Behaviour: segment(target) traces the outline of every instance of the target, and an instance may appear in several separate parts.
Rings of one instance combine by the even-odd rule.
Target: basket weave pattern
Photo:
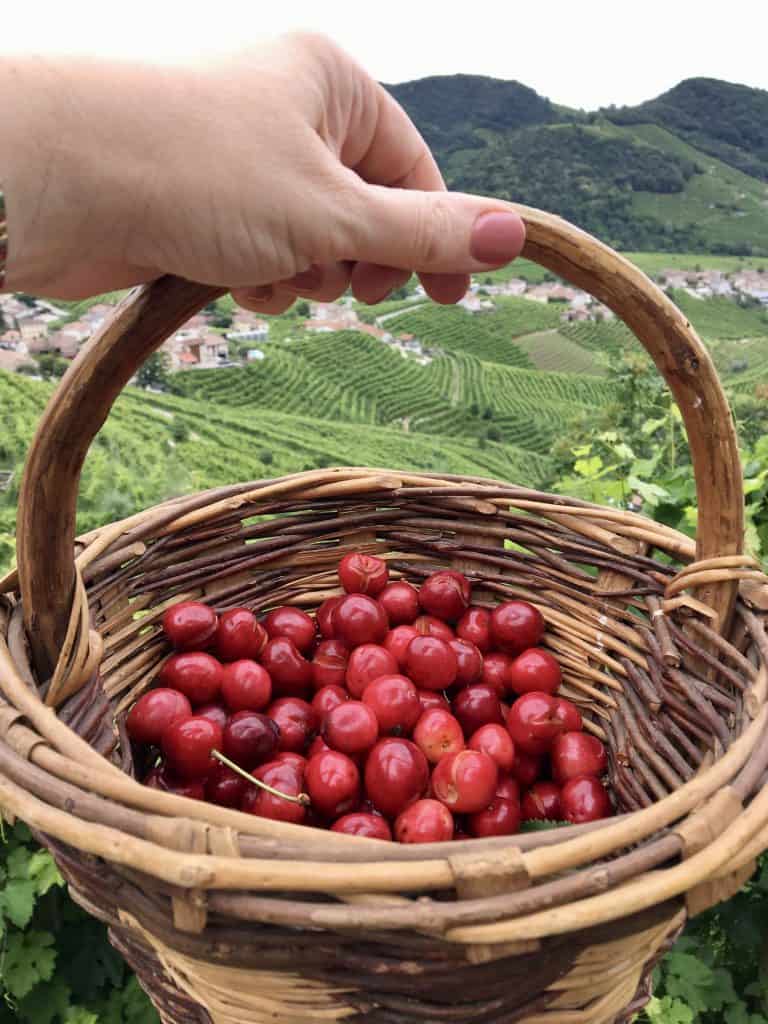
[[[51,848],[76,900],[110,926],[112,940],[136,970],[167,1024],[233,1024],[330,1020],[455,1024],[609,1024],[624,1020],[647,998],[649,970],[688,918],[737,891],[768,841],[768,641],[765,633],[766,581],[755,562],[740,552],[741,497],[732,426],[710,362],[689,327],[649,283],[638,283],[628,266],[579,231],[527,210],[530,254],[618,306],[660,363],[688,423],[700,497],[698,542],[635,514],[493,481],[364,468],[324,470],[222,488],[164,504],[80,538],[73,566],[71,528],[79,461],[127,373],[214,290],[172,281],[159,282],[129,300],[64,381],[32,450],[23,489],[19,534],[19,574],[8,577],[0,619],[0,806],[24,818]],[[385,556],[392,576],[417,583],[438,567],[457,567],[472,579],[477,604],[519,597],[537,604],[546,622],[545,641],[564,667],[563,693],[581,708],[587,728],[606,742],[619,816],[597,823],[517,836],[413,847],[389,844],[262,819],[141,787],[124,727],[125,714],[169,652],[159,627],[163,608],[179,599],[200,598],[220,610],[244,604],[259,612],[286,602],[311,610],[337,591],[336,564],[351,549]],[[56,492],[62,507],[64,537],[45,534],[40,503]],[[89,412],[78,379],[99,406],[75,438],[71,432],[75,405]],[[64,435],[75,454],[60,455]]]

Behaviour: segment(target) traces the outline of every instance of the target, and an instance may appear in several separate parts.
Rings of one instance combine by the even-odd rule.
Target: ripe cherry
[[[515,751],[515,757],[511,772],[512,777],[524,788],[531,786],[540,776],[542,772],[542,756],[524,752],[516,746]]]
[[[375,597],[385,588],[388,582],[389,574],[387,563],[378,557],[357,552],[351,552],[343,557],[339,563],[338,574],[341,583],[347,593],[367,594]]]
[[[556,699],[555,716],[562,721],[566,732],[578,732],[583,730],[583,724],[581,715],[575,704],[565,698],[560,697]]]
[[[513,766],[515,757],[514,744],[505,726],[493,722],[480,727],[470,738],[467,745],[469,749],[484,751],[496,762],[499,771],[510,772]]]
[[[206,780],[205,787],[205,799],[218,805],[233,808],[240,808],[248,784],[247,780],[222,763],[217,763]]]
[[[419,613],[419,606],[418,593],[415,588],[405,581],[398,581],[387,584],[378,596],[378,601],[384,608],[387,614],[390,625],[394,626],[411,623]]]
[[[361,754],[373,747],[379,735],[379,723],[374,711],[369,705],[357,700],[349,700],[332,709],[326,717],[323,727],[323,735],[328,745],[333,749],[352,756]]]
[[[399,669],[403,668],[405,664],[406,651],[412,639],[419,635],[418,631],[411,625],[401,625],[389,630],[385,638],[383,645],[395,658]]]
[[[280,731],[278,725],[265,714],[249,711],[240,711],[231,716],[223,731],[223,743],[222,752],[229,758],[248,771],[273,757],[277,750]]]
[[[167,766],[158,766],[151,769],[144,780],[144,785],[156,789],[176,795],[194,799],[202,800],[206,799],[204,783],[200,779],[192,780],[178,779],[169,773]]]
[[[579,776],[566,782],[561,791],[561,807],[563,819],[575,824],[598,820],[611,816],[613,812],[609,795],[600,781],[592,776]]]
[[[454,832],[454,820],[452,814],[445,805],[435,799],[421,799],[410,805],[399,814],[394,823],[394,833],[397,841],[403,843],[420,843],[443,842],[452,840]]]
[[[483,725],[490,723],[503,724],[500,701],[494,688],[486,684],[477,684],[463,689],[454,697],[452,704],[453,713],[459,721],[466,736],[470,736]]]
[[[349,653],[348,649],[336,639],[325,639],[318,645],[311,662],[312,684],[316,690],[329,685],[344,686]]]
[[[555,698],[546,693],[530,692],[518,698],[512,706],[507,721],[507,727],[516,746],[526,753],[541,754],[547,753],[553,741],[563,730],[563,724],[554,714],[556,703]]]
[[[294,696],[303,697],[307,695],[312,682],[312,664],[304,658],[291,640],[286,637],[277,637],[267,642],[261,657],[261,662],[271,678],[273,689],[273,694],[281,696]]]
[[[191,716],[192,711],[190,702],[186,696],[172,688],[157,688],[142,695],[132,708],[126,719],[126,728],[129,736],[134,742],[159,746],[165,731],[174,722]]]
[[[484,656],[482,670],[482,682],[493,687],[501,699],[507,693],[507,677],[511,662],[511,658],[502,652],[492,651]]]
[[[345,754],[334,750],[321,752],[309,758],[305,772],[305,786],[311,800],[313,809],[325,817],[335,818],[352,810],[358,801],[360,788],[360,776],[357,766],[353,760]]]
[[[379,677],[367,686],[362,697],[363,702],[372,709],[379,723],[380,733],[385,734],[394,732],[403,733],[410,733],[421,715],[421,707],[415,685],[406,677],[398,674],[392,674]]]
[[[310,744],[307,751],[307,760],[319,753],[333,749],[325,742],[325,740],[321,735],[317,735]]]
[[[194,601],[184,601],[171,606],[164,611],[162,618],[163,628],[172,646],[177,650],[186,651],[204,648],[211,642],[217,630],[218,618],[215,612],[207,605]]]
[[[158,675],[158,679],[163,686],[175,689],[187,696],[193,706],[210,702],[218,696],[222,684],[223,667],[217,659],[203,651],[177,653],[171,656],[163,665]]]
[[[254,785],[247,785],[241,807],[244,812],[271,819],[300,824],[305,821],[307,809],[303,804],[276,795]],[[279,792],[291,797],[297,797],[302,791],[302,771],[297,765],[281,761],[271,761],[261,765],[252,772],[255,777]]]
[[[561,785],[570,779],[584,775],[599,776],[607,769],[607,758],[605,746],[599,739],[585,732],[565,732],[555,738],[551,746],[550,756],[553,778]]]
[[[286,697],[274,701],[267,710],[267,714],[277,725],[279,729],[279,735],[277,747],[278,751],[290,751],[301,752],[317,731],[319,723],[317,713],[310,704],[300,698],[292,697]]]
[[[517,801],[494,798],[492,802],[485,808],[468,816],[467,823],[470,834],[477,838],[481,838],[513,834],[519,831],[521,819],[521,810],[520,805]]]
[[[386,820],[380,815],[372,813],[358,812],[352,812],[337,819],[331,827],[332,831],[346,834],[391,841],[393,836]]]
[[[345,679],[347,688],[352,696],[358,698],[362,696],[368,684],[380,676],[398,673],[398,665],[394,656],[383,646],[377,644],[367,643],[356,648],[351,654],[348,661]]]
[[[311,705],[317,714],[319,722],[323,723],[327,715],[332,709],[349,700],[349,694],[342,686],[330,685],[323,687],[316,692],[312,700]]]
[[[523,820],[549,820],[554,821],[561,820],[562,816],[560,793],[560,788],[556,783],[545,781],[538,781],[524,794],[521,804]]]
[[[280,751],[274,758],[275,761],[283,763],[288,763],[293,765],[300,769],[303,773],[308,759],[294,751]]]
[[[426,613],[447,621],[457,621],[469,606],[471,595],[471,585],[463,574],[450,570],[443,570],[432,574],[424,581],[419,591],[419,603]]]
[[[381,644],[386,636],[389,628],[386,612],[378,602],[364,594],[349,594],[341,599],[334,612],[333,619],[335,634],[349,649],[368,643]]]
[[[500,799],[520,803],[520,785],[516,779],[510,775],[500,772],[494,796],[494,799]]]
[[[405,672],[417,686],[427,689],[444,690],[455,682],[458,670],[458,663],[456,655],[448,643],[434,636],[418,636],[411,641],[406,652]]]
[[[440,760],[433,771],[431,783],[434,796],[456,813],[474,813],[486,807],[493,799],[498,780],[498,771],[496,763],[484,751],[464,750],[454,754],[450,754]]]
[[[298,608],[290,606],[282,606],[269,612],[264,622],[265,627],[270,640],[280,637],[284,637],[291,641],[300,653],[305,654],[309,652],[313,645],[315,637],[315,622],[307,613]]]
[[[456,684],[463,686],[470,685],[481,681],[483,674],[483,657],[479,650],[472,642],[457,638],[450,641],[449,645],[457,659],[457,669]]]
[[[257,659],[268,639],[266,631],[253,612],[246,608],[239,607],[225,611],[220,615],[218,627],[215,637],[215,648],[219,658],[225,662],[233,662],[244,658]]]
[[[191,780],[204,780],[217,763],[211,756],[212,749],[222,749],[222,729],[207,718],[193,716],[172,723],[163,734],[162,747],[170,772],[180,779]]]
[[[519,695],[534,691],[555,694],[562,681],[562,673],[559,664],[550,652],[542,648],[533,647],[525,650],[510,663],[506,678],[507,688]]]
[[[207,718],[216,724],[223,730],[229,718],[229,711],[222,705],[215,702],[199,706],[195,710],[195,716]]]
[[[436,637],[448,643],[456,637],[451,627],[440,619],[430,615],[425,614],[418,617],[412,624],[418,633],[425,636],[431,636]]]
[[[253,660],[244,658],[230,663],[223,667],[221,689],[222,696],[227,706],[231,711],[250,710],[261,711],[269,704],[272,694],[272,684],[269,674],[263,667]]]
[[[459,620],[456,627],[456,635],[460,638],[474,644],[482,654],[488,653],[491,649],[490,625],[491,613],[488,609],[477,606],[470,606],[464,613]]]
[[[434,708],[440,708],[450,712],[452,707],[445,695],[439,692],[422,689],[417,689],[417,695],[421,706],[422,712]]]
[[[378,741],[367,757],[365,767],[365,790],[376,808],[385,816],[393,818],[408,806],[420,798],[426,789],[429,778],[428,762],[419,748],[411,741],[401,738],[389,737]]]
[[[491,613],[490,631],[492,642],[501,649],[516,654],[530,647],[534,647],[540,643],[544,630],[544,620],[537,608],[525,601],[509,601],[496,606]]]
[[[322,636],[327,639],[334,638],[333,615],[336,607],[341,599],[341,596],[334,596],[323,601],[317,610],[316,615],[317,625]]]
[[[464,737],[460,723],[449,711],[439,708],[433,708],[422,713],[413,731],[413,740],[431,763],[436,764],[445,756],[452,753],[456,753],[465,748]]]

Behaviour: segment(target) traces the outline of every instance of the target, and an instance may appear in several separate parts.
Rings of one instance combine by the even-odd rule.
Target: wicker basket
[[[569,1024],[622,1022],[647,999],[649,970],[691,915],[734,893],[768,842],[768,693],[765,578],[743,550],[742,486],[734,426],[711,361],[684,317],[635,267],[590,237],[549,214],[521,208],[529,233],[524,254],[595,295],[625,320],[649,351],[680,405],[690,439],[699,497],[699,540],[627,512],[480,478],[441,477],[367,468],[330,469],[221,488],[163,504],[73,541],[76,492],[83,456],[118,393],[152,349],[220,291],[167,277],[132,294],[80,355],[55,393],[31,448],[20,500],[17,573],[5,580],[0,649],[0,802],[7,816],[24,818],[53,852],[75,900],[108,925],[113,942],[135,969],[167,1024],[302,1023],[347,1019],[404,1024]],[[335,564],[352,548],[384,554],[394,575],[417,582],[438,566],[455,565],[471,576],[479,604],[517,596],[537,603],[547,623],[546,641],[564,665],[564,693],[582,707],[590,730],[607,742],[619,816],[599,823],[504,838],[406,847],[266,820],[149,789],[134,781],[123,716],[168,653],[158,625],[163,608],[181,598],[203,598],[219,610],[244,603],[259,611],[288,601],[311,609],[336,591]]]

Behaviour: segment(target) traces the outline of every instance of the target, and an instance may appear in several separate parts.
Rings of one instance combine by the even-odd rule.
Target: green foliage
[[[145,361],[136,374],[136,383],[139,387],[155,389],[165,391],[170,390],[170,359],[164,351],[156,351]]]
[[[42,352],[36,359],[37,367],[39,375],[45,380],[61,377],[65,373],[69,366],[69,361],[52,352]]]

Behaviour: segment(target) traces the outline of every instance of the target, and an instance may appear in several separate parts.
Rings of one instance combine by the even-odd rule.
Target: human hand
[[[377,302],[417,271],[427,293],[438,302],[456,302],[468,288],[468,274],[504,264],[518,254],[525,238],[522,220],[502,201],[448,192],[429,149],[401,107],[343,51],[323,36],[293,33],[227,56],[159,65],[67,58],[0,60],[0,93],[20,98],[12,110],[0,109],[0,174],[8,209],[9,247],[6,288],[71,299],[147,281],[166,273],[231,289],[238,302],[263,313],[280,313],[300,295],[331,302],[350,287],[360,301]]]

